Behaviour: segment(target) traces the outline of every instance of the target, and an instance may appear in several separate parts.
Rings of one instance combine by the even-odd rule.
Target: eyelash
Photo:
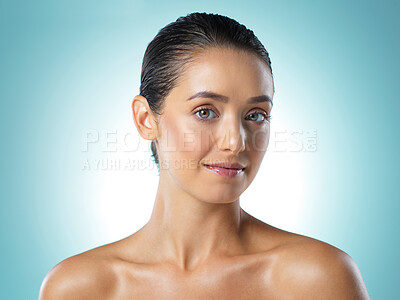
[[[264,116],[265,119],[262,121],[253,121],[257,123],[262,123],[266,121],[270,122],[270,121],[272,117],[271,116],[266,114],[265,112],[261,111],[255,111],[251,113],[258,113]],[[214,112],[215,113],[212,109],[205,107],[201,107],[195,111],[194,114],[196,114],[200,111],[205,110],[209,110]],[[212,119],[206,118],[197,117],[198,120],[202,122],[207,122],[211,120]]]

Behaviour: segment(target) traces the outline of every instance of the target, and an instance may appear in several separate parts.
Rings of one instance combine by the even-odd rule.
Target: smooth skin
[[[263,95],[273,99],[274,90],[272,76],[267,64],[253,53],[229,48],[212,48],[198,54],[182,73],[178,84],[165,99],[164,113],[160,116],[153,115],[145,98],[138,94],[132,104],[134,122],[141,136],[149,140],[157,139],[159,148],[160,171],[159,184],[152,214],[148,223],[131,236],[68,258],[56,265],[44,279],[41,287],[39,299],[239,299],[338,299],[342,300],[369,299],[366,288],[356,263],[348,254],[333,246],[315,239],[275,228],[253,217],[241,209],[239,197],[248,187],[256,176],[268,146],[270,131],[270,122],[264,117],[270,115],[273,104],[269,102],[247,103],[247,99]],[[203,164],[222,161],[238,162],[247,166],[243,174],[233,178],[226,178],[209,171]],[[189,98],[202,90],[225,96],[225,101],[207,97]],[[263,192],[256,201],[266,201]]]

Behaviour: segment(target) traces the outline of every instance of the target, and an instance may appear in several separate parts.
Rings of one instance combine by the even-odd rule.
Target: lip
[[[243,166],[239,164],[232,164],[220,163],[218,164],[214,164],[210,165],[204,164],[205,167],[210,171],[218,175],[228,178],[232,178],[237,177],[243,174],[245,168]],[[226,167],[222,167],[227,165],[231,167],[231,168]]]
[[[219,162],[221,163],[205,164],[203,165],[214,167],[220,167],[228,169],[238,169],[236,170],[244,169],[245,167],[245,166],[239,163]]]

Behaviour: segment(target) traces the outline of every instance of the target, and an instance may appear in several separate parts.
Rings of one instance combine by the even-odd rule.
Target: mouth
[[[204,165],[206,168],[207,169],[215,174],[225,177],[230,178],[238,177],[238,176],[242,175],[245,169],[246,168],[242,168],[234,167],[236,168],[230,167],[224,167],[217,165],[210,165],[204,164]]]

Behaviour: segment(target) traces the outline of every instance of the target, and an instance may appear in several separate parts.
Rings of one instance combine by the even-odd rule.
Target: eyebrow
[[[215,100],[218,101],[226,103],[229,101],[229,97],[214,92],[208,91],[201,91],[193,95],[186,100],[187,101],[197,98],[210,98]],[[273,107],[273,103],[272,100],[269,96],[265,95],[261,95],[261,96],[252,97],[247,100],[247,103],[251,103],[270,102]]]

